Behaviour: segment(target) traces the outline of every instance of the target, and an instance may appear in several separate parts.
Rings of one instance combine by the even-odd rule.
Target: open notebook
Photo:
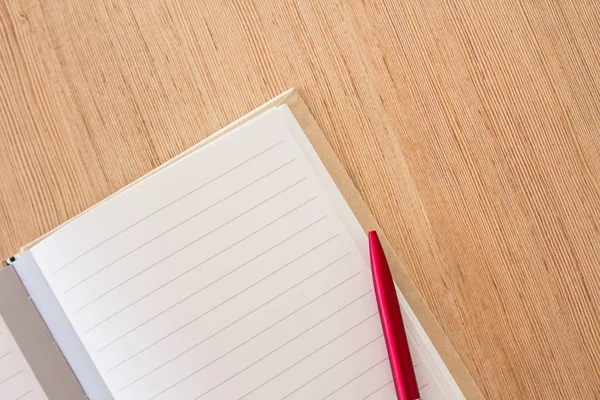
[[[371,279],[366,234],[286,102],[278,102],[211,139],[67,223],[26,250],[0,273],[0,287],[24,285],[9,298],[1,297],[1,313],[12,317],[0,321],[0,398],[9,400],[83,398],[83,392],[91,399],[190,399],[394,399],[395,395]],[[405,299],[399,295],[423,399],[464,399],[454,373],[466,395],[472,389],[463,370],[451,373]],[[27,302],[14,300],[28,293],[45,323],[34,325],[46,339],[19,344],[24,324],[10,327]],[[82,390],[70,384],[68,397],[46,390],[54,380],[47,377],[52,373],[62,374],[61,379],[80,383]],[[43,345],[53,350],[50,334],[66,362],[33,360]]]

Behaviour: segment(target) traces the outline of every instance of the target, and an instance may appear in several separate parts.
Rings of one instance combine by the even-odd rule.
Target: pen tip
[[[369,245],[371,262],[373,266],[374,265],[379,263],[383,260],[385,260],[385,257],[382,246],[376,231],[370,231],[368,234]]]
[[[368,234],[368,238],[370,247],[373,248],[374,246],[379,247],[381,247],[381,245],[376,231],[369,231]]]

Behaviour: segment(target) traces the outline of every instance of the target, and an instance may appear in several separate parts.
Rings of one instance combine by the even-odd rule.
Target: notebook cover
[[[213,134],[115,193],[90,208],[94,208],[103,202],[134,185],[181,158],[223,135],[229,132],[234,128],[270,109],[283,104],[287,104],[308,138],[365,231],[377,230],[391,268],[394,280],[422,325],[456,382],[467,399],[484,399],[483,395],[418,290],[372,214],[305,103],[297,89],[290,89]],[[23,253],[44,238],[72,220],[70,220],[20,249]]]

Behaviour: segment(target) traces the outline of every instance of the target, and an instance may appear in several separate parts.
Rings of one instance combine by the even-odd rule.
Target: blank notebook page
[[[5,400],[48,400],[34,374],[1,315],[0,316],[0,399]]]
[[[387,399],[395,398],[367,257],[366,238],[353,216],[329,177],[323,178],[323,165],[313,161],[316,156],[286,105],[266,112],[186,156],[80,216],[35,246],[32,252],[42,272],[115,399]],[[426,371],[418,374],[425,399],[430,382]],[[412,335],[419,341],[422,332],[415,330]]]

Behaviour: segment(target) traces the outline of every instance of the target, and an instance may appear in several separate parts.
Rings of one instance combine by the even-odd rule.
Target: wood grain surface
[[[434,0],[238,1],[148,0],[6,0],[0,2],[0,256],[8,257],[24,244],[80,212],[287,88],[297,87],[485,395],[490,399],[600,399],[600,3],[596,0],[449,1]]]

